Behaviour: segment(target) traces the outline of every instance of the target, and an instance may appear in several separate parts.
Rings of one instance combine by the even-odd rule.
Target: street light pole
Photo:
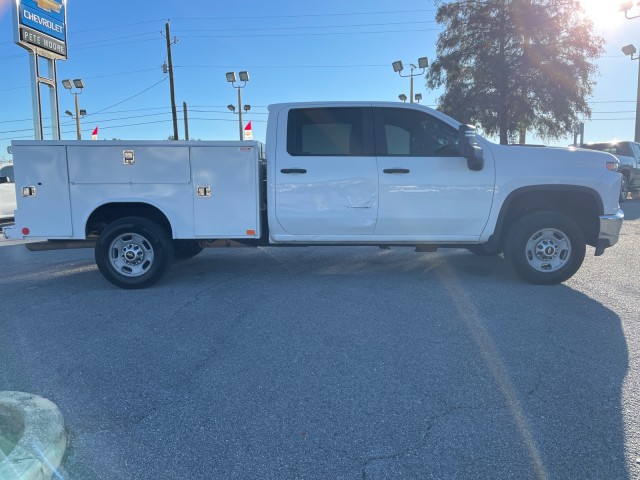
[[[410,103],[414,103],[414,73],[415,65],[411,64],[410,65]]]
[[[77,139],[81,141],[81,137],[80,116],[80,112],[78,94],[76,91],[75,96],[75,111],[76,121]]]
[[[83,80],[81,79],[74,79],[73,81],[66,79],[61,82],[64,88],[69,90],[71,94],[75,96],[75,115],[77,135],[77,140],[81,140],[81,132],[80,121],[81,111],[79,105],[79,100],[78,95],[81,94],[84,87]],[[75,93],[73,90],[75,87]]]
[[[633,44],[629,44],[622,47],[622,51],[625,55],[629,56],[632,61],[634,60],[638,61],[638,78],[636,104],[636,114],[635,123],[634,142],[640,142],[640,60],[640,56],[635,55],[637,51]]]
[[[635,130],[634,139],[635,142],[640,142],[640,61],[638,61],[638,82],[637,86],[636,109]],[[637,61],[639,57],[636,57]]]
[[[640,14],[633,15],[629,15],[628,11],[634,8],[634,6],[633,1],[629,0],[625,0],[619,3],[619,11],[624,11],[625,17],[628,19],[632,19],[639,18]]]
[[[236,81],[237,81],[235,72],[226,72],[226,78],[229,83],[231,83],[232,87],[237,89],[238,103],[239,129],[239,137],[240,141],[244,141],[244,136],[242,114],[243,109],[242,102],[241,89],[244,88],[249,80],[249,76],[248,71],[241,71],[238,73],[239,79],[242,83],[242,85],[236,85]],[[228,109],[234,113],[235,113],[235,107],[229,104]]]
[[[422,57],[418,59],[418,66],[410,64],[410,75],[404,75],[400,72],[404,69],[402,61],[396,61],[392,63],[393,70],[398,73],[402,77],[410,77],[410,103],[414,103],[414,76],[422,75],[429,66],[429,61],[428,57]],[[417,69],[422,69],[418,74],[413,72]]]
[[[242,105],[241,88],[237,88],[238,102],[239,127],[239,137],[241,141],[244,140],[243,130],[242,111]]]

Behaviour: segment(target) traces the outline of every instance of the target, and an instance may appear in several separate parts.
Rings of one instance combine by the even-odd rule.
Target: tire
[[[565,215],[557,212],[542,211],[528,214],[513,223],[507,234],[505,256],[519,275],[528,282],[541,285],[562,283],[575,274],[582,264],[586,250],[586,244],[583,232],[575,222]]]
[[[126,289],[139,289],[149,287],[158,281],[170,265],[174,255],[172,242],[167,232],[156,222],[140,217],[127,217],[113,222],[107,226],[99,236],[95,249],[95,259],[99,270],[108,281],[117,286]]]
[[[621,203],[627,200],[627,196],[629,191],[629,177],[625,174],[622,175],[621,188],[619,200]]]
[[[173,240],[174,255],[174,259],[179,260],[186,260],[194,257],[202,252],[203,248],[199,245],[198,241],[188,240]]]

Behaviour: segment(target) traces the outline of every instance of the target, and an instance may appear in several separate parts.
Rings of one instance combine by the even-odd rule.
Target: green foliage
[[[454,0],[446,3],[436,0],[437,10],[436,21],[445,27],[437,42],[437,57],[427,74],[427,86],[433,89],[444,85],[445,91],[438,101],[439,109],[459,120],[479,125],[490,135],[499,135],[501,143],[505,144],[517,137],[522,129],[532,130],[545,139],[558,138],[567,134],[582,115],[589,117],[591,113],[587,100],[591,93],[597,68],[592,62],[603,54],[603,40],[592,34],[593,25],[586,17],[578,0]]]

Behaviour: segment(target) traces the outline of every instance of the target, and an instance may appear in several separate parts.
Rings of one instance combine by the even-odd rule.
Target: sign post
[[[40,86],[45,85],[49,88],[52,125],[52,137],[56,140],[60,140],[59,110],[58,105],[56,60],[67,60],[66,5],[66,0],[17,0],[13,2],[14,22],[14,39],[17,44],[29,51],[32,88],[32,96],[35,140],[43,140],[42,106]],[[42,58],[47,64],[46,75],[42,72],[40,62]]]

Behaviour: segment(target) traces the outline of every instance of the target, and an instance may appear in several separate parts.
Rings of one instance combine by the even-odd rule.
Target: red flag
[[[246,126],[244,130],[244,140],[253,140],[252,132],[251,121],[249,121]]]
[[[98,126],[96,126],[96,127],[92,133],[92,138],[93,140],[97,140],[98,134]]]

